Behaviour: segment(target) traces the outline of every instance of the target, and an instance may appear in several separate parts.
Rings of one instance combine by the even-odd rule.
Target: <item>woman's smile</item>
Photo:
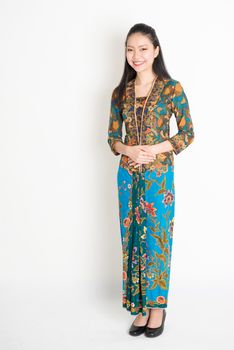
[[[133,62],[134,66],[138,67],[142,65],[143,64],[145,63],[143,62]]]

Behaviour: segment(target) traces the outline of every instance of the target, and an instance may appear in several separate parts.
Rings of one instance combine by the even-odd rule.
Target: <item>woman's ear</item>
[[[159,52],[159,47],[158,45],[155,49],[155,58],[158,56]]]

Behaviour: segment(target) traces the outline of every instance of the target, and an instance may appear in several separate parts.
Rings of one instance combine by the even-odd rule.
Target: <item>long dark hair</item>
[[[152,67],[153,71],[157,75],[159,80],[163,80],[161,79],[166,78],[172,79],[168,72],[165,65],[161,48],[159,41],[154,28],[143,23],[138,23],[131,27],[125,40],[125,47],[126,49],[128,39],[131,34],[138,33],[148,36],[155,48],[159,45],[159,54],[154,60]],[[126,57],[125,60],[124,71],[121,80],[119,84],[116,88],[116,91],[118,91],[118,102],[120,107],[125,89],[128,82],[136,77],[136,71],[131,67],[127,61]]]

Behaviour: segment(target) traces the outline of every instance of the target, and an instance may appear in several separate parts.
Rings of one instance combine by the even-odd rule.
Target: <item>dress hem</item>
[[[139,315],[137,314],[142,313],[142,315],[146,315],[146,312],[143,310],[134,311],[132,310],[133,308],[126,305],[128,304],[122,304],[122,307],[126,309],[126,311],[130,312],[132,316],[133,315]],[[160,306],[158,306],[152,307],[152,305],[148,305],[146,302],[146,306],[145,304],[144,309],[146,308],[151,309],[165,309],[167,308],[167,304],[163,304]]]

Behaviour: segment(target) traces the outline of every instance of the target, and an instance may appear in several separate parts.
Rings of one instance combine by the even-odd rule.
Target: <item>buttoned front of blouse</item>
[[[188,99],[180,82],[174,79],[167,79],[159,80],[157,79],[154,85],[145,107],[142,129],[142,145],[154,145],[162,142],[166,140],[170,141],[173,148],[171,151],[156,154],[156,159],[147,164],[142,164],[142,171],[151,170],[155,169],[159,172],[166,172],[169,165],[174,165],[174,153],[177,155],[186,148],[194,139],[194,130],[192,120],[190,113]],[[108,132],[108,143],[113,153],[117,156],[119,153],[115,151],[114,147],[115,141],[120,141],[127,145],[137,145],[138,143],[134,111],[135,94],[134,85],[134,79],[128,82],[123,98],[121,109],[118,105],[117,88],[114,89],[112,93]],[[128,170],[129,173],[138,172],[140,168],[136,168],[128,163],[129,157],[122,153],[120,161],[120,166]],[[178,129],[177,133],[170,137],[170,118],[174,113]],[[124,123],[126,132],[124,142],[122,138],[122,128]]]

